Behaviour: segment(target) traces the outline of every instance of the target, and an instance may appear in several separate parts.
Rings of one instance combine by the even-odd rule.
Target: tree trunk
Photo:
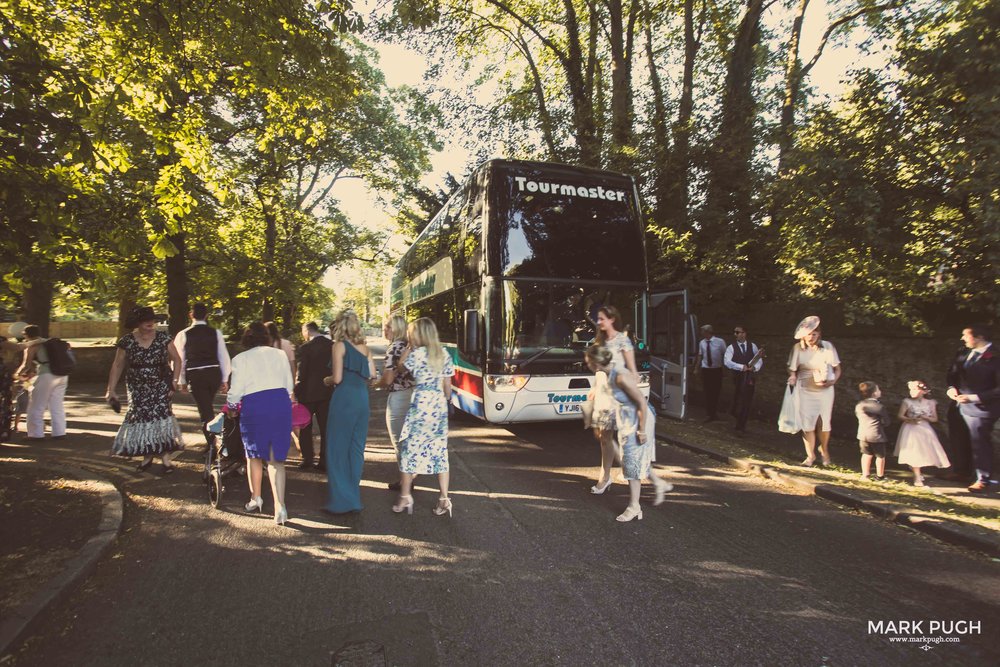
[[[36,264],[25,271],[25,286],[22,298],[22,305],[25,322],[39,326],[42,337],[48,337],[54,290],[54,268],[46,261],[38,259]]]
[[[652,33],[652,13],[647,2],[645,9],[646,15],[645,30],[647,66],[649,73],[653,105],[653,117],[651,121],[654,139],[653,154],[653,193],[655,204],[651,216],[652,223],[663,226],[670,218],[671,214],[668,204],[669,193],[671,189],[670,158],[671,151],[669,143],[666,102],[662,84],[656,64]]]
[[[118,332],[119,338],[130,331],[124,323],[132,310],[138,306],[137,296],[139,289],[137,272],[131,267],[135,265],[126,265],[117,272],[115,280],[118,298]]]
[[[600,143],[597,136],[597,127],[595,122],[592,89],[587,86],[587,80],[592,80],[591,76],[585,76],[583,52],[581,48],[579,24],[573,0],[563,0],[568,40],[568,52],[563,64],[571,100],[572,111],[573,133],[578,147],[578,160],[582,165],[600,168]],[[592,20],[588,45],[596,44],[596,21]]]
[[[172,336],[188,326],[189,302],[189,290],[186,266],[185,237],[184,231],[168,237],[177,250],[176,254],[165,259],[165,269],[167,289],[168,330]]]
[[[637,9],[634,2],[626,18],[622,0],[610,0],[608,4],[609,14],[609,38],[611,54],[611,146],[609,166],[620,171],[627,171],[630,161],[627,155],[627,149],[632,146],[633,112],[633,103],[631,73],[635,24]]]
[[[755,67],[755,49],[760,40],[760,21],[764,0],[749,0],[730,50],[718,135],[715,140],[709,173],[703,224],[704,247],[709,247],[718,240],[724,245],[716,249],[727,255],[733,252],[733,233],[744,239],[752,239],[751,200],[753,192],[753,175],[751,164],[755,142],[753,128],[757,115],[757,103],[753,93],[753,78]]]
[[[694,69],[698,52],[700,48],[700,26],[696,37],[694,11],[694,0],[684,0],[684,58],[682,74],[682,87],[678,107],[677,119],[673,127],[673,147],[667,181],[668,192],[665,203],[669,226],[676,231],[685,231],[690,228],[689,218],[690,196],[690,143],[692,134]]]
[[[263,262],[266,285],[273,285],[274,276],[273,269],[275,262],[277,235],[277,217],[272,208],[261,199],[265,206],[263,213],[265,224],[265,246]],[[261,315],[264,322],[273,321],[275,313],[275,302],[271,292],[267,291],[263,297]]]
[[[795,114],[801,83],[801,70],[802,66],[799,56],[800,43],[803,22],[810,0],[799,0],[799,6],[794,18],[788,44],[788,52],[786,60],[785,87],[781,109],[778,137],[778,161],[777,172],[779,176],[783,173],[786,156],[791,146],[791,142],[795,121]]]

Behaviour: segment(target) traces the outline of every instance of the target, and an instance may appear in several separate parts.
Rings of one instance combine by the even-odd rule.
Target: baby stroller
[[[205,466],[203,476],[208,488],[209,502],[213,508],[219,508],[226,488],[225,479],[234,475],[243,478],[246,474],[246,459],[240,431],[239,416],[220,413],[207,427],[213,435],[212,442],[207,448]]]

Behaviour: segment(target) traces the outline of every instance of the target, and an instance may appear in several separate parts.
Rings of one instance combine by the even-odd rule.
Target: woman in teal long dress
[[[327,444],[325,455],[328,479],[328,501],[324,509],[333,513],[343,513],[362,510],[360,487],[370,412],[368,382],[372,378],[374,365],[357,317],[353,311],[344,311],[333,323],[332,375],[324,379],[324,384],[336,386],[329,408],[327,427]]]

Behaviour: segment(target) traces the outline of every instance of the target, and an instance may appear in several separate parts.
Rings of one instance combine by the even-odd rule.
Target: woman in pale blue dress
[[[411,490],[414,476],[418,474],[437,474],[439,481],[439,501],[433,512],[437,515],[452,514],[452,502],[448,496],[449,480],[449,469],[447,445],[448,431],[448,403],[452,392],[451,377],[455,374],[452,361],[439,342],[436,326],[430,318],[420,318],[409,325],[407,333],[410,349],[403,355],[401,363],[411,374],[415,383],[411,402],[399,439],[400,451],[401,491],[392,511],[413,513],[413,501]]]
[[[586,352],[586,361],[592,372],[603,371],[608,374],[608,381],[614,401],[615,419],[618,432],[618,441],[621,448],[623,475],[629,484],[630,500],[628,507],[616,520],[623,522],[644,518],[639,503],[642,479],[649,479],[656,489],[655,506],[663,503],[665,493],[673,489],[672,485],[659,478],[652,469],[653,449],[655,445],[655,426],[652,412],[638,387],[635,377],[627,368],[619,368],[613,364],[613,353],[602,345],[590,345]]]
[[[328,480],[328,501],[324,509],[333,513],[343,513],[362,510],[360,487],[370,412],[368,384],[373,375],[374,365],[356,314],[352,311],[343,311],[333,323],[332,375],[324,378],[324,384],[336,386],[329,408],[327,426],[327,444],[325,455]]]

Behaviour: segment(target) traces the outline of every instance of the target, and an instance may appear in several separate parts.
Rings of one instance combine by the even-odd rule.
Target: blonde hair
[[[360,345],[365,343],[366,339],[362,331],[358,317],[354,311],[349,309],[341,312],[337,317],[331,326],[333,339],[335,341],[347,341],[355,345]]]
[[[388,320],[387,324],[390,330],[391,341],[394,341],[406,338],[407,332],[407,324],[405,318],[401,315],[392,315]]]
[[[440,343],[436,326],[431,318],[421,317],[409,324],[407,328],[407,335],[410,344],[414,349],[426,346],[429,366],[433,371],[438,373],[442,371],[444,366],[444,351]]]
[[[606,347],[598,343],[595,343],[588,347],[585,352],[585,356],[591,359],[601,366],[607,366],[611,363],[613,356],[611,351]]]

